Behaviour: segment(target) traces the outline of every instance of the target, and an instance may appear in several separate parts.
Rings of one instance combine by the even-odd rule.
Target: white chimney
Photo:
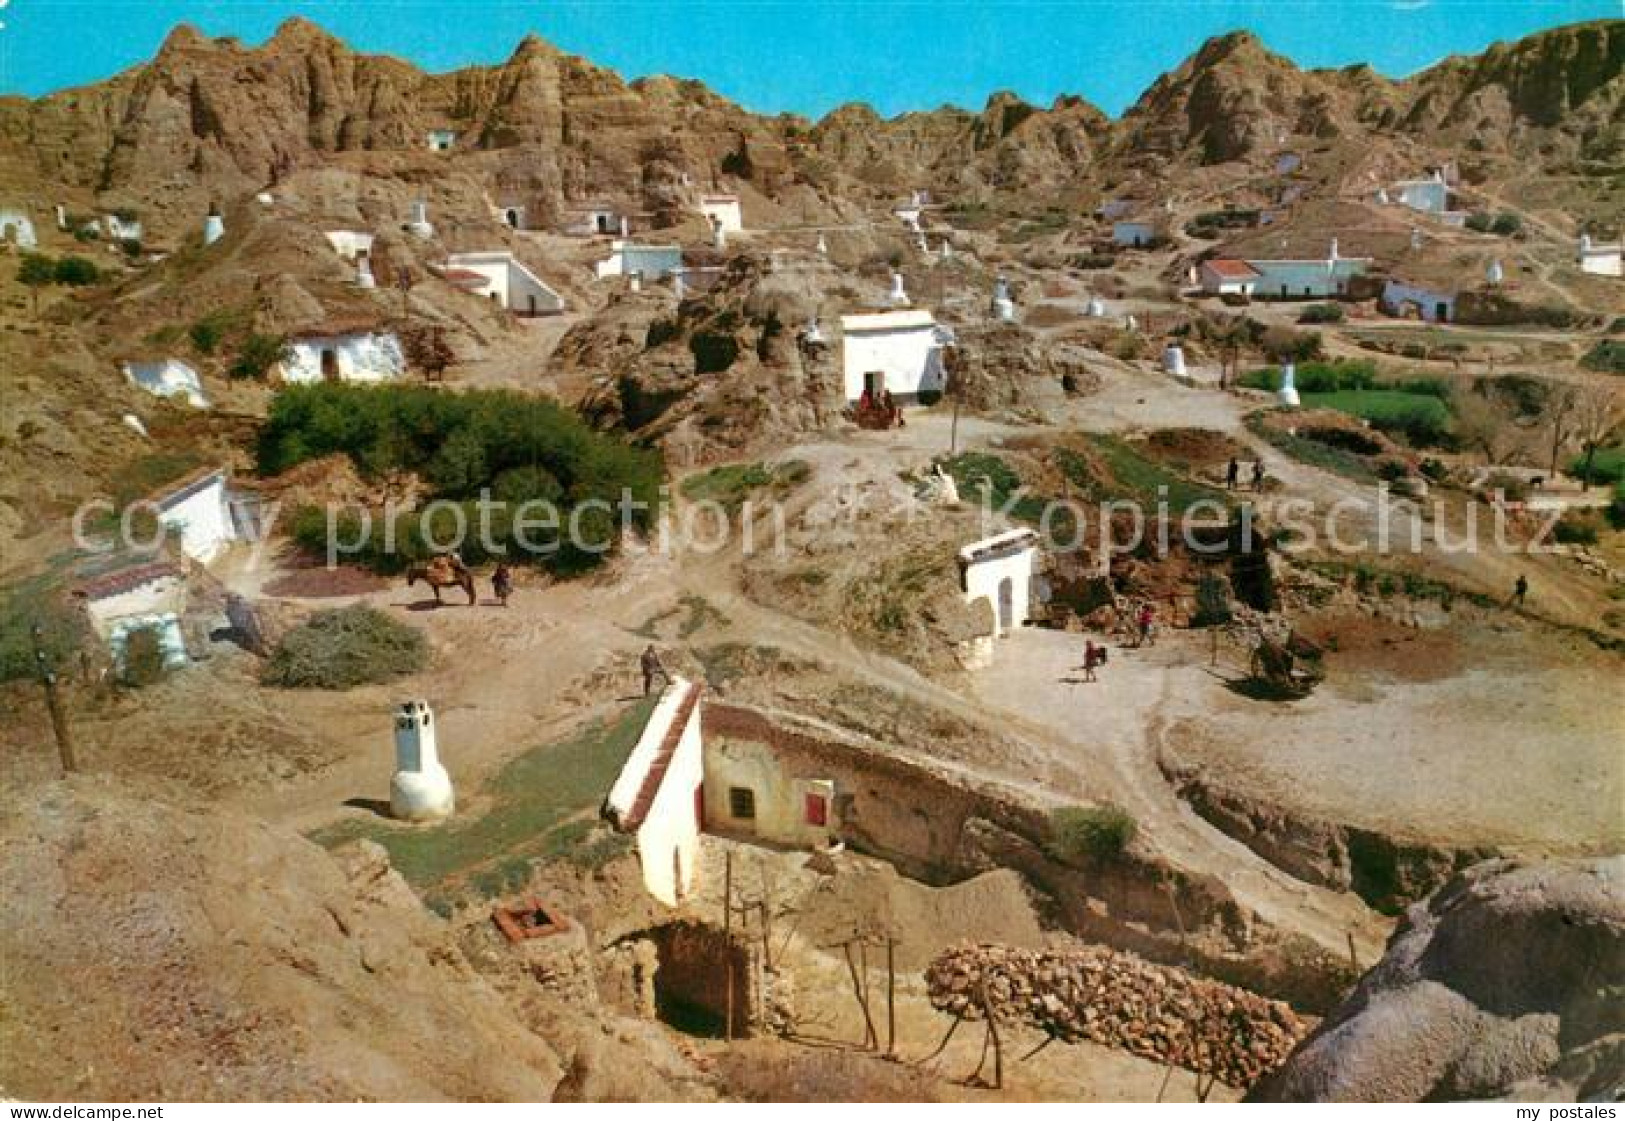
[[[1298,408],[1301,404],[1300,396],[1295,386],[1295,365],[1290,361],[1283,364],[1281,375],[1281,383],[1277,395],[1280,402],[1283,406],[1290,408]]]
[[[412,203],[411,214],[411,219],[406,227],[407,231],[420,239],[427,240],[434,238],[435,231],[427,216],[427,203],[421,200]]]
[[[910,301],[905,289],[904,278],[900,272],[893,272],[891,276],[891,289],[888,295],[888,301],[892,304],[898,306],[907,305]]]
[[[1423,236],[1420,228],[1413,227],[1410,236],[1410,246],[1412,251],[1420,251],[1423,246]]]
[[[685,298],[687,290],[684,273],[680,268],[671,272],[674,293],[679,300]]]
[[[224,236],[225,230],[223,219],[216,204],[211,204],[210,210],[205,222],[203,237],[204,245],[211,245]]]
[[[819,319],[815,317],[809,321],[803,335],[803,342],[809,345],[822,345],[826,343]]]
[[[376,282],[370,267],[370,259],[367,253],[363,252],[357,254],[356,259],[357,273],[355,282],[361,289],[371,289],[376,287]]]
[[[620,237],[624,239],[629,236],[629,218],[622,214],[619,218],[619,229]]]
[[[1098,296],[1091,296],[1086,309],[1087,316],[1091,318],[1105,318],[1107,314],[1106,306],[1103,300]]]
[[[1486,278],[1488,283],[1493,286],[1499,286],[1504,281],[1504,269],[1502,263],[1499,259],[1491,259],[1486,271]]]
[[[395,714],[396,770],[391,782],[391,815],[400,820],[416,822],[436,821],[450,816],[455,807],[454,791],[448,774],[438,759],[434,716],[426,700],[415,699],[401,703]]]
[[[1010,296],[1007,281],[1002,277],[998,277],[995,282],[992,304],[992,310],[996,319],[1003,322],[1012,322],[1015,318],[1015,306]]]
[[[821,255],[827,256],[829,251],[827,242],[824,235],[820,233],[817,244],[817,252]]]
[[[1177,379],[1184,380],[1187,376],[1186,360],[1182,349],[1179,345],[1170,343],[1165,348],[1163,355],[1163,365],[1165,372]]]

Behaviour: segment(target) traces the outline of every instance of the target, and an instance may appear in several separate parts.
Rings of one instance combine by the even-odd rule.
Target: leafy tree
[[[18,281],[30,289],[34,313],[38,314],[38,293],[40,288],[55,283],[55,262],[50,258],[41,254],[25,253],[21,259],[18,271]]]

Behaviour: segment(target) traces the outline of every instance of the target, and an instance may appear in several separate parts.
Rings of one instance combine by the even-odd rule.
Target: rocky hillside
[[[1213,39],[1176,70],[1159,79],[1118,123],[1079,98],[1061,98],[1046,109],[999,92],[978,113],[949,107],[883,120],[864,105],[847,105],[818,122],[752,114],[694,82],[661,77],[631,82],[528,36],[505,63],[431,76],[396,58],[359,54],[308,21],[292,19],[257,49],[178,26],[152,61],[107,81],[36,100],[0,99],[0,189],[20,194],[65,189],[95,196],[99,204],[141,207],[163,229],[170,218],[190,226],[210,198],[240,196],[316,164],[365,159],[370,167],[421,180],[446,164],[425,148],[429,129],[450,129],[491,191],[532,206],[544,219],[572,201],[605,194],[674,222],[685,190],[725,183],[777,202],[839,213],[842,201],[930,186],[944,192],[1001,192],[1032,196],[1110,182],[1126,169],[1178,161],[1218,164],[1339,137],[1424,143],[1444,151],[1532,156],[1554,167],[1580,158],[1617,164],[1622,150],[1621,104],[1625,96],[1625,22],[1603,21],[1559,28],[1467,58],[1452,58],[1407,80],[1390,80],[1362,66],[1335,71],[1301,70],[1244,32]]]
[[[0,854],[0,889],[9,903],[0,932],[0,1082],[8,1094],[41,1100],[64,1095],[90,1099],[547,1100],[562,1073],[550,1046],[524,1028],[503,998],[468,964],[446,927],[422,906],[375,845],[335,858],[294,834],[218,811],[186,810],[94,780],[75,780],[38,789],[26,815],[7,814]]]
[[[1625,858],[1522,865],[1497,861],[1476,866],[1412,908],[1381,962],[1365,977],[1344,1007],[1329,1017],[1277,1073],[1255,1090],[1256,1098],[1275,1101],[1428,1101],[1494,1098],[1613,1101],[1625,1092]]]

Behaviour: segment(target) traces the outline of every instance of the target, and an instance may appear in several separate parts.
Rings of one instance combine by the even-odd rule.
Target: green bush
[[[230,377],[242,379],[263,380],[275,367],[286,359],[290,349],[284,337],[255,332],[248,335],[239,347],[235,357],[227,372]]]
[[[224,325],[216,318],[206,318],[193,324],[187,334],[193,346],[200,354],[209,355],[214,353],[224,335]]]
[[[55,282],[64,286],[79,287],[95,284],[100,278],[100,273],[94,262],[82,257],[69,256],[56,260],[53,271]]]
[[[1580,545],[1596,545],[1603,528],[1603,518],[1601,514],[1591,511],[1572,510],[1564,513],[1553,528],[1552,537],[1557,543]]]
[[[1589,478],[1591,483],[1618,483],[1625,479],[1625,445],[1605,448],[1599,448],[1591,457],[1589,468]],[[1587,467],[1585,455],[1574,458],[1568,465],[1567,472],[1571,477],[1580,478],[1585,477]]]
[[[160,682],[167,674],[167,666],[161,640],[161,634],[158,628],[149,626],[132,631],[126,636],[119,678],[127,686],[134,688],[143,688]]]
[[[1111,859],[1120,855],[1134,838],[1137,828],[1136,820],[1126,811],[1113,804],[1091,807],[1065,807],[1054,810],[1050,816],[1050,835],[1046,847],[1051,856],[1063,862],[1074,863]]]
[[[1591,370],[1616,374],[1625,374],[1625,340],[1607,339],[1597,343],[1582,359],[1581,365]]]
[[[663,466],[658,452],[636,448],[591,429],[579,416],[555,402],[507,391],[444,392],[422,386],[357,386],[327,383],[285,389],[276,396],[259,442],[258,456],[261,473],[277,474],[305,460],[343,452],[370,478],[408,471],[429,482],[434,497],[459,504],[465,511],[465,525],[478,526],[472,507],[483,489],[502,487],[509,499],[559,499],[558,523],[565,528],[576,515],[582,547],[553,538],[556,548],[548,548],[542,530],[532,530],[531,539],[545,548],[535,552],[524,551],[515,539],[514,508],[500,509],[492,520],[492,542],[511,551],[520,548],[517,559],[543,563],[560,572],[580,571],[598,564],[616,541],[623,493],[642,507],[631,509],[630,524],[643,531],[653,524],[660,503]],[[411,556],[413,537],[421,538],[421,515],[401,518],[403,556],[391,561],[378,555],[381,532],[357,555],[362,562],[397,571]],[[296,519],[295,536],[305,543],[322,529],[307,513]],[[575,513],[588,500],[610,504],[609,512],[595,505]],[[463,548],[464,560],[479,561],[474,547]],[[382,518],[374,518],[374,529],[382,531]]]
[[[1345,318],[1344,308],[1336,304],[1322,303],[1309,305],[1302,310],[1297,321],[1303,324],[1331,324],[1342,323]]]
[[[422,630],[395,620],[373,608],[361,605],[319,612],[284,637],[268,661],[262,676],[266,684],[287,688],[314,688],[342,690],[365,684],[381,682],[420,670],[427,662],[427,644]]]

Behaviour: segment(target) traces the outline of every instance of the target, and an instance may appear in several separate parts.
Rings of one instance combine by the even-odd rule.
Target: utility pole
[[[38,674],[43,687],[64,774],[71,774],[78,771],[78,765],[62,699],[60,695],[57,675],[50,665],[43,647],[43,628],[37,624],[30,628]]]

